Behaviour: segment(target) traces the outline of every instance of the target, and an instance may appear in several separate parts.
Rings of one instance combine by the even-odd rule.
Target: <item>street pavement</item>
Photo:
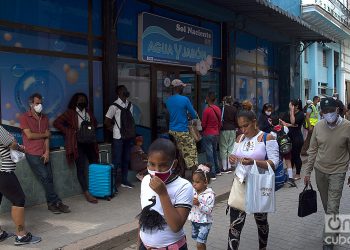
[[[267,250],[311,250],[322,249],[322,234],[324,223],[324,212],[318,192],[318,212],[309,216],[303,218],[297,217],[298,202],[298,198],[304,187],[303,180],[297,180],[298,188],[293,188],[285,187],[276,192],[276,213],[269,214],[268,218],[270,229]],[[229,215],[225,214],[227,199],[218,203],[215,207],[213,212],[214,222],[208,237],[207,246],[207,250],[223,250],[227,249],[227,239],[229,223]],[[241,236],[241,241],[239,249],[244,250],[249,250],[258,249],[258,240],[257,229],[253,215],[247,215],[246,221]],[[340,213],[346,214],[350,214],[350,188],[346,185],[344,185],[343,195],[340,208]],[[191,237],[191,225],[189,221],[185,225],[185,230],[189,247],[189,250],[196,249],[196,243]],[[340,250],[350,249],[350,244],[339,246],[335,246],[334,249],[342,249]],[[136,249],[136,244],[134,243],[123,250],[132,250]],[[313,175],[312,180],[313,188],[317,190],[316,184]],[[120,249],[116,247],[115,250]]]

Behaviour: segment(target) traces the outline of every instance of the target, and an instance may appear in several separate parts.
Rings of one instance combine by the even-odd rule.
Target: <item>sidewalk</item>
[[[33,245],[26,245],[24,249],[93,249],[109,249],[116,246],[121,247],[124,243],[126,248],[130,244],[130,240],[134,239],[137,227],[137,223],[135,217],[140,211],[140,203],[139,199],[140,191],[140,183],[139,181],[134,189],[118,188],[119,193],[115,198],[110,201],[100,200],[98,204],[91,204],[85,201],[82,195],[64,199],[64,203],[70,206],[72,212],[68,214],[63,214],[55,215],[48,211],[46,204],[26,208],[26,228],[35,235],[41,236],[43,240],[41,243]],[[223,197],[231,189],[233,174],[225,174],[213,181],[212,185],[217,195]],[[8,231],[14,231],[14,227],[9,213],[0,215],[0,224],[2,228]],[[0,243],[0,249],[12,250],[21,248],[13,246],[14,239],[9,239]],[[115,244],[116,239],[118,244]]]

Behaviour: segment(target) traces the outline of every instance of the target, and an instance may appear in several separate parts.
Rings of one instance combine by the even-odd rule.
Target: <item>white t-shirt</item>
[[[76,111],[78,115],[78,127],[80,128],[82,121],[83,123],[83,119],[86,121],[90,121],[90,115],[86,111],[84,108],[81,112],[78,107],[77,109],[76,107]]]
[[[155,248],[160,248],[168,246],[182,239],[185,235],[184,230],[182,229],[176,233],[172,231],[168,225],[164,225],[164,230],[157,230],[155,229],[151,232],[147,230],[143,231],[141,228],[140,233],[140,237],[143,243],[147,246]],[[167,190],[172,204],[176,207],[184,207],[190,209],[192,208],[193,198],[193,188],[190,182],[180,177],[175,178],[166,184]],[[142,209],[152,203],[148,200],[155,196],[156,196],[156,203],[151,209],[156,211],[160,214],[164,216],[163,208],[162,208],[159,197],[150,187],[149,185],[151,177],[147,174],[142,181],[141,186],[141,194],[140,196]]]
[[[105,116],[110,119],[115,123],[113,129],[113,138],[116,139],[120,139],[121,137],[120,131],[118,127],[119,124],[119,128],[121,124],[120,120],[121,112],[121,111],[118,107],[114,105],[110,105],[110,106]],[[125,108],[129,105],[129,101],[127,99],[125,103],[119,98],[113,103],[115,103],[119,105],[124,108]],[[133,115],[133,106],[131,103],[130,111]],[[115,122],[116,120],[118,124],[118,126]]]

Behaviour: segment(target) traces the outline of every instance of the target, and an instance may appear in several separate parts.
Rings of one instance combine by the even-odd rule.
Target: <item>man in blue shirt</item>
[[[193,138],[190,134],[188,128],[188,116],[195,120],[198,116],[191,103],[188,97],[182,95],[183,91],[186,86],[180,79],[174,79],[171,84],[173,88],[174,94],[167,99],[166,104],[167,109],[169,113],[169,132],[175,139],[177,143],[178,149],[181,151],[188,169],[192,169],[198,164],[197,151],[195,142]]]

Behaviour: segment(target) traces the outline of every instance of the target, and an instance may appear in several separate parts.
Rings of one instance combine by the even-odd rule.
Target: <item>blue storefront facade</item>
[[[203,0],[118,0],[114,1],[86,0],[69,1],[65,0],[2,0],[0,11],[0,50],[1,122],[21,141],[18,116],[28,109],[28,96],[36,91],[43,95],[44,112],[48,114],[51,124],[55,118],[65,110],[72,95],[77,91],[88,94],[90,106],[98,120],[98,139],[101,147],[108,147],[112,137],[103,128],[104,113],[115,99],[115,86],[125,84],[131,93],[130,99],[135,106],[134,115],[138,133],[145,137],[145,150],[154,138],[167,131],[166,113],[164,102],[172,93],[170,82],[177,77],[188,84],[183,93],[189,97],[200,117],[205,105],[205,97],[210,90],[216,92],[219,104],[223,96],[230,95],[240,101],[247,99],[253,102],[256,111],[260,113],[263,103],[272,103],[277,111],[287,110],[290,98],[298,97],[300,82],[294,73],[297,66],[297,45],[302,41],[316,41],[326,39],[289,13],[265,1],[247,0],[223,1]],[[55,183],[61,198],[80,193],[74,171],[66,166],[63,136],[52,128],[51,144]],[[17,173],[27,193],[28,205],[44,202],[44,195],[36,179],[28,172],[26,163],[21,163]]]

